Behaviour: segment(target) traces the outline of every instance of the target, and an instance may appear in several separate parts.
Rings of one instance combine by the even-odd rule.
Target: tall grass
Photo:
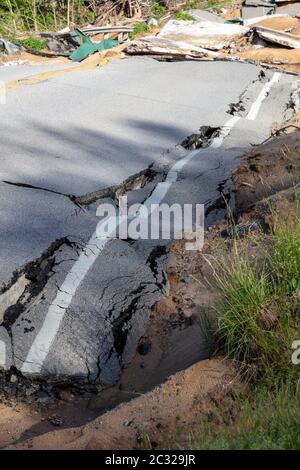
[[[217,285],[222,295],[222,303],[218,307],[218,317],[219,333],[225,345],[228,355],[249,366],[255,365],[261,375],[273,378],[275,369],[277,377],[285,378],[292,377],[296,371],[290,364],[292,340],[299,339],[300,305],[300,218],[296,217],[292,223],[282,222],[276,224],[265,258],[261,263],[253,262],[246,252],[241,252],[237,250],[234,259],[229,263],[223,264],[216,274]]]
[[[233,421],[230,416],[226,423],[226,415],[219,419],[219,412],[208,422],[202,421],[199,425],[201,430],[191,446],[196,449],[300,449],[300,365],[294,365],[291,360],[293,340],[300,339],[300,219],[299,215],[291,220],[276,220],[270,242],[260,262],[254,262],[248,250],[237,249],[231,262],[222,262],[217,268],[215,276],[217,285],[222,297],[222,302],[216,307],[218,316],[218,333],[229,357],[235,359],[251,372],[256,371],[252,378],[250,395],[234,405],[240,409]]]
[[[264,387],[260,388],[256,392],[254,399],[248,398],[242,402],[242,410],[231,426],[225,425],[223,420],[213,426],[209,423],[205,422],[200,423],[201,431],[194,441],[192,446],[194,449],[225,450],[287,450],[300,449],[300,434],[299,430],[300,422],[299,392],[297,393],[286,384],[282,385],[278,385],[271,393]]]

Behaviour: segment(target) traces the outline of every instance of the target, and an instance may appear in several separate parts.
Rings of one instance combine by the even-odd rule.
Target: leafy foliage
[[[107,24],[109,17],[124,13],[127,17],[133,17],[135,9],[132,8],[130,0],[0,0],[0,33],[6,37],[13,36],[26,32],[52,30],[58,30],[70,24],[74,24],[79,25],[87,23],[92,23],[99,19],[104,15]]]
[[[149,27],[146,23],[138,23],[133,26],[133,31],[129,33],[129,38],[132,39],[137,35],[141,33],[148,32],[150,28]]]
[[[150,4],[151,11],[154,16],[154,17],[158,19],[164,15],[166,11],[166,7],[158,1],[151,1]]]

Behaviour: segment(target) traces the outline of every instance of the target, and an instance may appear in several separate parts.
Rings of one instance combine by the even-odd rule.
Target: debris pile
[[[300,73],[300,2],[287,2],[279,0],[243,0],[239,10],[240,16],[227,20],[211,12],[190,9],[189,14],[195,18],[187,21],[170,19],[156,36],[148,36],[132,41],[127,47],[126,52],[131,55],[144,54],[155,56],[160,60],[233,60],[258,62],[269,67],[282,68],[287,71]]]
[[[185,21],[170,19],[157,36],[142,38],[129,44],[127,48],[127,53],[131,54],[135,54],[172,55],[185,55],[198,58],[207,57],[217,57],[220,55],[211,52],[229,49],[234,40],[241,39],[249,31],[249,27],[236,24],[221,24],[217,22],[209,21]]]
[[[57,33],[39,33],[39,37],[45,42],[45,49],[38,51],[25,47],[26,51],[32,54],[48,57],[61,56],[79,62],[96,53],[102,57],[107,54],[117,56],[124,51],[129,55],[150,55],[159,60],[227,60],[257,62],[270,68],[279,68],[291,72],[300,73],[300,1],[282,0],[243,0],[235,4],[228,10],[221,9],[224,17],[211,11],[190,9],[186,11],[187,20],[177,19],[168,14],[161,18],[158,29],[158,21],[150,17],[142,24],[152,31],[138,36],[132,41],[128,41],[135,29],[128,24],[116,25],[99,25],[106,19],[113,22],[110,17],[106,17],[106,9],[98,19],[98,25],[90,25],[84,28],[71,30],[67,28]],[[24,50],[24,45],[10,42],[0,38],[0,48],[5,54],[12,55]],[[145,18],[147,12],[142,14],[139,1],[127,3],[132,10],[126,17]],[[113,13],[118,2],[106,2],[106,7],[111,6]],[[170,11],[176,7],[176,1],[170,2]],[[104,52],[114,47],[113,53]]]
[[[66,57],[75,62],[80,62],[96,52],[98,52],[110,49],[128,39],[128,35],[133,29],[129,27],[115,27],[108,26],[104,27],[87,27],[82,30],[78,28],[71,32],[69,30],[56,33],[40,33],[40,37],[44,40],[48,50],[36,50],[17,43],[12,43],[0,38],[0,47],[6,55],[13,55],[23,50],[35,55],[46,57],[57,57],[59,56]],[[95,36],[96,41],[91,38]]]

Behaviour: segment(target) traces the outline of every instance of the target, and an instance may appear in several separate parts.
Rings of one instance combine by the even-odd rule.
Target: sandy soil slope
[[[235,391],[238,383],[234,369],[223,359],[213,359],[198,363],[186,370],[178,373],[171,377],[168,381],[147,394],[141,396],[106,413],[84,427],[61,430],[42,435],[11,447],[16,449],[132,449],[145,445],[151,447],[168,448],[168,444],[176,439],[176,433],[180,434],[184,433],[188,439],[199,418],[199,414],[206,413],[214,406],[214,400],[220,401],[228,394],[229,390]]]

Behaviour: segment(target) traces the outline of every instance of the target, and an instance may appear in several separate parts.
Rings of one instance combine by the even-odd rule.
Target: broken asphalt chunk
[[[1,49],[5,53],[9,55],[13,55],[20,51],[20,46],[17,45],[13,43],[2,38],[0,38],[0,51],[1,53]]]

